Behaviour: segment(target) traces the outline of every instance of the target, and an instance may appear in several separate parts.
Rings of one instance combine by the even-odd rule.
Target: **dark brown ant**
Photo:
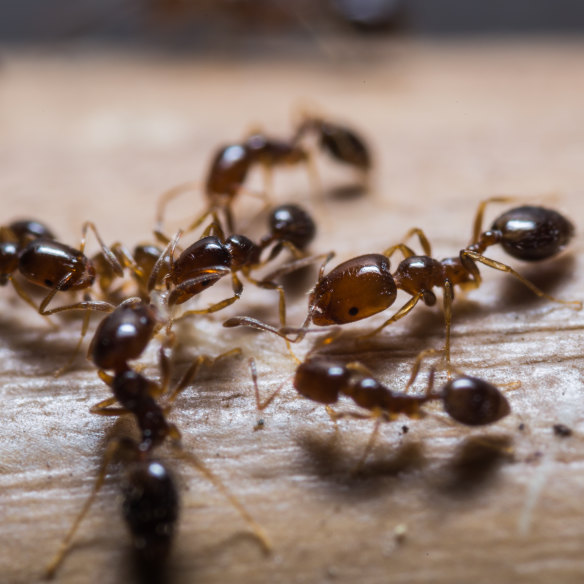
[[[101,370],[112,370],[116,372],[121,372],[128,368],[128,362],[139,357],[143,352],[161,324],[160,318],[154,306],[146,303],[137,298],[130,298],[122,303],[110,314],[103,318],[96,329],[88,351],[88,355],[94,364]]]
[[[212,160],[204,187],[204,191],[209,201],[208,209],[188,227],[187,231],[192,231],[202,224],[210,214],[220,211],[224,214],[228,231],[233,234],[235,229],[232,211],[233,201],[239,193],[255,194],[245,189],[244,184],[250,170],[256,166],[261,166],[264,171],[267,192],[271,190],[271,171],[274,167],[302,164],[306,165],[313,178],[315,178],[307,151],[292,141],[281,140],[270,138],[260,133],[254,133],[241,143],[234,143],[219,147]],[[183,193],[200,187],[199,183],[188,182],[171,189],[161,196],[158,205],[155,234],[164,241],[163,228],[165,208],[170,201]],[[266,201],[267,194],[260,195]]]
[[[337,162],[351,167],[357,170],[363,178],[363,182],[367,185],[372,165],[372,157],[366,142],[359,134],[352,129],[345,126],[329,122],[318,116],[304,115],[297,127],[296,132],[292,142],[296,144],[301,143],[305,136],[312,134],[316,136],[319,148]]]
[[[300,330],[289,327],[279,329],[248,317],[233,317],[223,324],[228,327],[246,325],[275,333],[292,342],[300,341],[309,330],[310,323],[320,326],[339,325],[355,322],[383,311],[394,303],[399,288],[413,297],[392,316],[365,337],[371,337],[409,313],[421,299],[428,306],[433,306],[437,300],[432,288],[442,288],[446,330],[445,359],[450,364],[450,333],[455,285],[465,289],[478,287],[482,280],[478,269],[477,262],[512,275],[539,297],[570,306],[579,311],[582,307],[582,302],[558,299],[544,292],[509,266],[481,255],[488,246],[500,243],[516,257],[521,259],[536,260],[548,258],[560,252],[569,241],[573,232],[573,225],[556,211],[539,207],[524,206],[508,211],[495,220],[491,229],[481,234],[481,227],[485,206],[492,202],[506,202],[509,198],[495,197],[481,202],[474,222],[473,243],[461,251],[458,257],[436,260],[431,255],[431,247],[423,231],[416,228],[411,230],[405,238],[417,234],[425,255],[416,255],[412,249],[403,243],[392,246],[380,254],[368,254],[351,259],[337,266],[324,276],[326,262],[322,265],[317,282],[310,295],[307,318]],[[397,251],[401,251],[405,257],[392,275],[389,259]],[[298,335],[292,339],[286,335],[291,332]]]
[[[91,229],[99,243],[103,253],[116,273],[121,276],[124,272],[116,257],[108,247],[103,242],[93,223],[88,222],[83,225],[81,243],[78,250],[52,239],[38,238],[32,240],[18,252],[17,272],[29,282],[36,285],[50,290],[37,309],[41,315],[49,315],[67,310],[79,309],[102,310],[109,310],[109,303],[88,300],[78,303],[51,309],[47,309],[48,305],[58,292],[67,291],[86,290],[93,284],[96,276],[96,269],[92,261],[84,255],[87,229]]]
[[[438,401],[442,402],[445,412],[456,422],[469,426],[480,426],[495,423],[511,412],[507,399],[495,386],[479,378],[459,374],[453,379],[449,379],[439,391],[434,391],[434,369],[431,370],[426,391],[423,395],[411,395],[406,392],[417,377],[422,359],[434,350],[420,352],[404,392],[395,392],[374,378],[364,366],[356,362],[344,364],[321,355],[311,356],[298,365],[294,375],[293,386],[299,394],[313,401],[327,406],[327,411],[334,421],[347,416],[362,418],[361,414],[340,414],[331,410],[330,405],[338,402],[341,396],[350,397],[357,406],[370,411],[377,421],[359,465],[363,463],[372,447],[382,421],[393,421],[401,414],[413,419],[419,419],[425,416],[423,407],[427,402]],[[250,365],[258,411],[265,409],[282,389],[283,384],[262,403],[259,394],[255,361],[251,358]]]
[[[38,309],[35,303],[28,295],[13,276],[18,271],[19,261],[19,255],[26,246],[33,241],[37,240],[54,240],[55,237],[50,229],[44,224],[32,219],[13,221],[10,225],[0,227],[0,286],[4,286],[11,282],[16,292],[23,300],[37,311]]]
[[[199,357],[187,370],[173,390],[167,391],[170,375],[170,369],[164,349],[160,350],[162,381],[158,383],[129,368],[127,361],[142,350],[146,334],[151,328],[153,319],[146,306],[128,304],[112,314],[98,331],[99,342],[92,343],[92,354],[98,366],[115,370],[113,377],[101,370],[99,375],[111,388],[114,395],[90,408],[92,413],[107,416],[133,415],[140,431],[140,442],[128,439],[110,441],[94,486],[90,495],[71,527],[54,559],[47,568],[46,576],[52,579],[64,559],[79,526],[104,482],[108,466],[115,460],[121,460],[127,466],[123,486],[123,514],[131,532],[140,572],[145,568],[158,572],[163,571],[178,517],[178,492],[171,475],[162,463],[152,458],[152,452],[169,439],[177,446],[181,436],[176,426],[167,420],[167,415],[176,397],[189,385],[204,362],[214,362],[233,351],[215,358]],[[249,525],[266,551],[271,549],[268,538],[240,502],[195,454],[178,450],[179,454],[206,476],[231,503]],[[105,348],[103,340],[108,338],[125,358],[116,359],[112,350]],[[119,329],[128,326],[131,339],[127,343]],[[160,397],[167,397],[163,406],[156,400]]]
[[[244,288],[238,272],[249,282],[260,288],[279,291],[279,313],[281,325],[285,325],[285,296],[283,288],[271,280],[312,263],[322,256],[306,257],[304,250],[313,239],[316,231],[314,222],[308,213],[296,205],[278,206],[270,215],[269,221],[270,233],[262,238],[258,245],[244,235],[235,234],[225,237],[219,223],[215,220],[206,231],[214,230],[218,235],[207,235],[196,241],[174,258],[175,250],[182,235],[180,230],[161,255],[151,272],[148,287],[151,291],[160,280],[160,270],[165,274],[162,280],[169,290],[166,302],[170,308],[182,304],[228,275],[231,275],[233,295],[204,309],[186,311],[181,316],[212,313],[227,307],[240,298]],[[290,249],[297,260],[288,263],[261,280],[251,277],[253,272],[275,258],[285,248]],[[271,245],[273,246],[266,261],[261,259],[262,252]]]

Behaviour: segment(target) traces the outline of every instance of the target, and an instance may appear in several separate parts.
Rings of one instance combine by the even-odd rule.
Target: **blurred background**
[[[250,48],[282,47],[284,41],[318,40],[322,35],[356,33],[428,35],[555,33],[580,34],[584,27],[584,3],[580,0],[489,0],[319,0],[18,0],[1,0],[0,5],[2,16],[0,23],[0,43],[56,43],[73,41],[123,43],[138,45],[147,43],[170,48],[225,50],[246,46]]]

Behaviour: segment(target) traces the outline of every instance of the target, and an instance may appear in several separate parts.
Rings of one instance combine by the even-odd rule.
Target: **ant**
[[[417,228],[410,230],[405,239],[417,235],[425,255],[416,255],[412,249],[403,243],[393,245],[381,254],[369,254],[356,257],[340,264],[324,275],[327,258],[321,267],[317,282],[309,296],[308,314],[301,328],[286,327],[279,329],[249,317],[233,317],[222,324],[227,327],[246,325],[278,334],[290,342],[300,341],[309,330],[310,323],[320,326],[339,325],[355,322],[383,311],[395,302],[398,288],[412,296],[395,314],[362,338],[371,337],[409,313],[421,299],[428,307],[436,304],[436,297],[432,289],[436,287],[442,288],[446,333],[444,353],[447,364],[450,365],[450,335],[455,285],[464,289],[477,288],[482,282],[477,263],[511,274],[535,294],[550,301],[568,305],[579,311],[583,307],[581,302],[558,299],[544,292],[509,266],[484,256],[482,252],[490,246],[500,242],[507,253],[520,259],[533,261],[546,259],[560,252],[570,240],[574,230],[572,224],[556,211],[542,207],[526,206],[515,208],[499,216],[488,231],[481,232],[485,206],[490,203],[510,201],[508,197],[493,197],[480,203],[474,222],[473,243],[459,252],[459,256],[438,260],[432,257],[430,243],[422,230]],[[398,250],[405,256],[394,272],[390,272],[390,258]],[[296,337],[290,338],[286,333],[296,333]]]
[[[254,132],[243,141],[222,146],[218,148],[211,162],[204,187],[204,191],[210,201],[207,211],[192,223],[188,230],[192,230],[199,226],[211,212],[220,210],[224,213],[228,229],[232,234],[235,230],[232,209],[233,201],[240,192],[255,194],[245,190],[243,186],[251,169],[256,166],[261,166],[264,172],[265,193],[271,193],[271,173],[273,168],[281,166],[293,166],[304,163],[314,186],[320,183],[309,151],[301,145],[301,141],[310,133],[317,135],[320,148],[340,163],[354,167],[365,175],[369,173],[372,164],[369,150],[364,139],[353,130],[341,125],[328,122],[321,118],[306,116],[298,125],[292,138],[288,140],[271,138],[260,132]],[[188,182],[177,186],[164,193],[159,200],[155,233],[161,236],[165,209],[168,203],[182,193],[201,186],[195,182]]]
[[[26,246],[33,241],[37,240],[54,240],[55,237],[50,229],[45,225],[35,220],[29,219],[15,221],[6,226],[0,226],[0,285],[4,286],[11,282],[18,295],[28,304],[37,311],[37,307],[35,304],[13,276],[18,271],[19,263],[19,255]]]
[[[277,166],[306,164],[310,170],[310,158],[307,152],[293,141],[287,141],[270,138],[260,133],[254,133],[242,142],[225,145],[218,148],[211,162],[204,187],[204,191],[209,201],[208,209],[190,225],[187,231],[194,230],[211,214],[219,210],[224,213],[227,227],[231,234],[235,231],[232,209],[233,201],[240,192],[255,195],[243,186],[250,170],[259,164],[265,171],[266,186],[271,182],[271,169]],[[199,187],[199,183],[188,182],[170,189],[160,197],[158,204],[155,233],[161,240],[165,239],[162,230],[165,209],[169,202],[182,193]],[[267,195],[259,195],[265,200]]]
[[[93,285],[97,272],[95,265],[84,253],[87,231],[91,229],[99,243],[105,257],[117,275],[123,275],[122,267],[116,257],[102,240],[94,224],[86,221],[82,228],[82,237],[79,249],[73,248],[45,235],[35,237],[34,232],[23,229],[19,245],[3,249],[2,274],[6,281],[10,278],[18,293],[42,315],[46,316],[67,310],[80,309],[107,310],[108,303],[87,300],[74,304],[51,309],[46,308],[58,292],[65,291],[85,290]],[[11,275],[17,272],[30,283],[50,290],[37,308],[34,304],[15,283]]]
[[[308,356],[296,369],[292,385],[300,395],[318,403],[326,405],[328,414],[335,423],[340,418],[348,416],[362,418],[360,414],[346,414],[334,412],[329,406],[338,402],[341,396],[349,397],[361,408],[369,410],[376,419],[376,423],[365,450],[357,468],[361,466],[370,452],[382,421],[392,421],[399,415],[404,415],[412,419],[419,419],[425,416],[422,406],[431,401],[441,401],[445,411],[456,422],[469,426],[479,426],[488,425],[498,421],[511,412],[508,401],[498,388],[482,379],[461,374],[447,381],[439,391],[434,391],[434,368],[430,372],[427,388],[423,395],[411,395],[406,393],[417,377],[422,359],[436,350],[422,351],[417,357],[404,392],[393,391],[373,377],[366,367],[357,362],[345,364],[323,356]],[[281,390],[283,385],[278,388],[262,403],[259,394],[255,361],[250,359],[250,368],[253,381],[257,408],[261,411],[269,405]],[[330,342],[331,336],[324,343]]]
[[[151,272],[164,250],[155,244],[145,243],[136,245],[131,253],[121,242],[115,242],[110,248],[120,265],[129,269],[137,287],[136,293],[144,300],[149,299],[148,282]],[[113,283],[119,275],[102,251],[91,258],[96,268],[98,286],[104,296],[119,301],[122,295],[124,284],[117,290],[112,290]],[[161,270],[163,276],[165,273]]]
[[[178,516],[178,491],[171,474],[162,463],[152,457],[152,452],[168,439],[176,446],[182,436],[175,425],[167,421],[167,415],[176,397],[190,384],[204,361],[215,362],[227,353],[216,358],[200,357],[190,366],[172,391],[167,390],[170,378],[170,367],[163,346],[160,352],[161,383],[157,383],[129,367],[127,361],[140,354],[147,342],[146,338],[154,327],[153,308],[140,303],[125,303],[105,319],[98,328],[90,350],[97,366],[115,370],[112,377],[101,369],[99,375],[112,389],[113,397],[102,401],[91,408],[92,413],[107,416],[133,415],[139,428],[141,438],[139,442],[129,438],[113,440],[109,442],[93,489],[62,543],[59,550],[47,569],[46,576],[52,579],[67,554],[76,531],[104,483],[108,467],[113,461],[122,461],[126,467],[123,489],[123,515],[130,529],[140,571],[149,574],[150,581],[159,581],[159,577],[152,580],[152,570],[156,574],[162,572],[168,555]],[[249,525],[266,551],[272,549],[263,531],[239,501],[199,458],[193,454],[179,450],[179,454],[205,475],[231,503]],[[167,397],[164,408],[156,399],[162,396]],[[126,339],[121,329],[130,333]]]
[[[292,143],[299,143],[306,134],[316,134],[320,148],[339,163],[354,167],[365,177],[371,172],[372,158],[366,142],[358,133],[348,127],[327,121],[317,116],[304,115],[297,127]]]
[[[169,290],[166,302],[170,308],[183,303],[226,276],[231,274],[233,295],[204,309],[185,311],[180,317],[196,314],[207,314],[218,311],[230,305],[240,298],[243,288],[238,272],[249,282],[260,288],[279,291],[279,313],[281,325],[285,326],[285,295],[282,286],[275,283],[272,279],[310,264],[322,256],[306,257],[304,251],[316,234],[316,226],[310,215],[298,205],[288,204],[274,208],[269,218],[270,232],[256,244],[245,235],[235,234],[225,237],[217,219],[207,228],[206,233],[214,230],[217,235],[206,235],[189,246],[175,259],[174,253],[183,232],[179,231],[153,267],[149,278],[148,289],[152,290],[161,279],[160,274],[164,274],[162,280]],[[260,281],[252,277],[252,272],[274,259],[284,248],[291,249],[296,261],[291,261]],[[262,251],[274,244],[267,259],[261,260]]]

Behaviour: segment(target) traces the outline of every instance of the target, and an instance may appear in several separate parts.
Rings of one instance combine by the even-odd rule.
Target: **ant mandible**
[[[391,246],[381,254],[368,254],[351,259],[337,266],[325,276],[324,271],[328,258],[321,267],[317,282],[310,295],[307,318],[301,328],[286,327],[278,329],[249,317],[234,317],[223,323],[227,327],[245,325],[275,333],[291,342],[298,342],[309,331],[308,326],[312,323],[318,326],[340,325],[355,322],[383,311],[394,303],[399,288],[412,296],[393,316],[363,337],[371,337],[408,314],[421,299],[428,306],[435,305],[436,297],[432,289],[436,287],[442,288],[446,333],[444,353],[447,364],[450,364],[450,335],[455,285],[465,289],[479,287],[481,280],[477,262],[512,275],[539,297],[570,306],[577,310],[582,308],[582,302],[558,299],[544,292],[509,266],[481,255],[488,246],[501,243],[506,251],[515,257],[534,261],[548,258],[558,253],[567,245],[574,231],[572,224],[558,212],[541,207],[525,206],[510,210],[495,220],[491,230],[481,233],[482,218],[487,203],[510,201],[508,197],[493,197],[480,203],[474,222],[473,243],[461,251],[459,256],[437,260],[431,256],[431,246],[423,231],[417,228],[410,230],[405,239],[417,234],[425,255],[416,255],[412,249],[403,243]],[[401,251],[404,257],[392,275],[389,259],[397,251]],[[296,337],[290,338],[287,333],[296,333]]]

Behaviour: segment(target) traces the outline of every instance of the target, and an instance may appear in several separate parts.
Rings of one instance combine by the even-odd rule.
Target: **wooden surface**
[[[470,237],[471,221],[479,200],[494,193],[509,193],[562,210],[575,222],[579,233],[564,256],[537,266],[513,265],[551,293],[566,299],[583,299],[584,141],[584,45],[533,41],[527,44],[470,43],[375,46],[363,61],[348,52],[338,60],[235,62],[149,56],[4,54],[0,74],[0,141],[2,222],[29,215],[48,222],[65,242],[76,245],[82,220],[94,220],[107,242],[121,239],[130,245],[149,238],[157,196],[170,185],[202,177],[212,151],[221,142],[236,140],[254,123],[277,135],[289,132],[293,107],[308,101],[360,129],[374,146],[377,166],[374,192],[360,199],[337,187],[353,180],[351,174],[319,157],[317,161],[328,195],[319,201],[310,198],[308,177],[301,170],[283,170],[275,175],[276,200],[303,202],[318,218],[319,232],[313,251],[336,250],[338,261],[360,253],[379,251],[400,239],[411,225],[425,229],[438,256],[455,255]],[[170,562],[169,582],[544,582],[581,582],[584,577],[584,495],[582,341],[584,314],[537,299],[506,276],[484,268],[485,286],[456,301],[452,355],[459,368],[497,384],[520,380],[523,386],[507,394],[514,413],[491,428],[475,430],[451,426],[441,416],[386,424],[360,476],[351,475],[372,428],[369,421],[342,422],[337,434],[324,409],[297,397],[289,382],[294,367],[281,342],[265,335],[220,328],[221,321],[234,314],[253,314],[277,322],[274,295],[247,287],[242,300],[227,311],[181,325],[177,374],[198,353],[214,355],[236,346],[257,359],[264,393],[288,380],[280,396],[261,415],[256,411],[246,359],[228,361],[208,372],[179,398],[171,417],[183,433],[184,448],[199,455],[229,487],[270,535],[274,551],[266,557],[235,510],[197,471],[167,453],[181,484],[182,520]],[[56,379],[51,373],[66,361],[79,333],[80,321],[67,317],[58,331],[52,330],[6,287],[0,297],[0,393],[0,582],[37,582],[92,487],[107,436],[117,423],[88,413],[90,405],[108,396],[108,389],[81,356],[68,374]],[[129,539],[120,515],[117,474],[113,473],[81,527],[72,550],[58,574],[59,583],[127,582],[130,574]],[[421,308],[379,336],[369,347],[356,348],[349,333],[333,350],[344,359],[360,359],[391,387],[402,389],[414,356],[423,348],[442,346],[443,328],[440,309]],[[169,212],[184,222],[203,208],[201,196],[178,200]],[[290,303],[290,323],[301,323],[307,303],[301,291]],[[260,209],[256,201],[243,198],[237,212],[245,224]],[[157,375],[155,342],[142,361],[148,373]],[[556,422],[571,427],[573,436],[561,439],[551,431]],[[380,322],[383,315],[349,329],[360,332]],[[300,356],[310,349],[311,338],[297,348]],[[256,235],[264,230],[260,219],[251,225]],[[253,431],[261,417],[264,429]]]

